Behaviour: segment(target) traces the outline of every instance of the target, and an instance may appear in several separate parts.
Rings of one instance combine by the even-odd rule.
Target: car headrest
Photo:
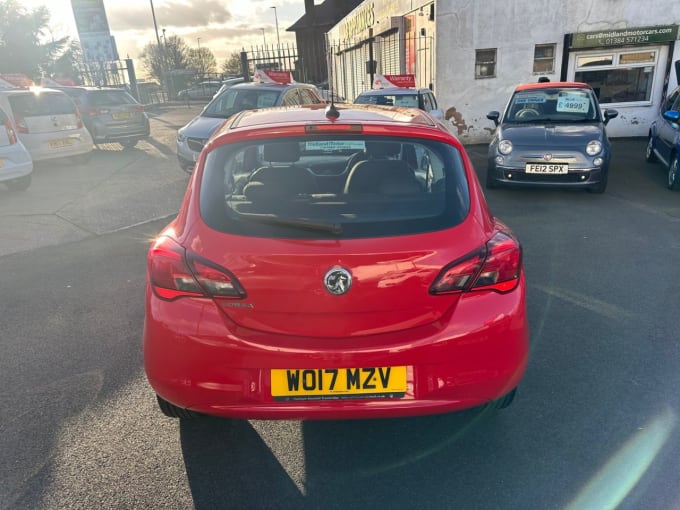
[[[298,142],[277,142],[264,145],[263,152],[263,160],[270,162],[285,162],[290,163],[298,161],[300,157],[300,147]]]
[[[392,142],[374,141],[366,141],[366,152],[370,157],[375,158],[385,158],[399,154],[400,150],[400,144]]]

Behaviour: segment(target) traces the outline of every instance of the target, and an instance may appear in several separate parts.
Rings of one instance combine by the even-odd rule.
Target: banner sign
[[[373,89],[395,88],[393,87],[402,88],[415,88],[415,76],[412,74],[390,75],[386,75],[376,74],[374,80],[373,85]]]
[[[4,74],[0,74],[0,88],[30,87],[34,85],[33,81],[25,75],[16,73],[8,73]]]
[[[678,35],[678,25],[667,25],[665,26],[657,26],[634,28],[606,30],[571,34],[571,41],[570,48],[610,47],[611,46],[633,45],[650,44],[668,42],[676,40]]]
[[[255,81],[262,83],[268,83],[289,84],[294,83],[291,71],[282,71],[266,69],[259,69],[255,71]]]

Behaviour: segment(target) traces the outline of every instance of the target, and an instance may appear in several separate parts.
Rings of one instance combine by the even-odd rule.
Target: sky
[[[277,42],[276,18],[281,45],[296,43],[294,33],[285,30],[304,15],[304,0],[103,0],[111,33],[115,38],[120,58],[138,58],[142,49],[147,43],[156,41],[151,5],[153,3],[159,34],[165,29],[166,36],[176,35],[182,37],[189,46],[209,48],[215,56],[219,65],[234,52],[265,44],[274,46]],[[46,5],[51,14],[50,29],[51,35],[56,39],[66,36],[78,39],[76,27],[70,0],[19,0],[20,4],[28,9]]]

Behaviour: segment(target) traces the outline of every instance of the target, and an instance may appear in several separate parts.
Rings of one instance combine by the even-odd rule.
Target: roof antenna
[[[332,47],[329,42],[328,33],[326,33],[325,36],[328,77],[330,103],[326,109],[325,113],[328,120],[334,121],[339,118],[340,114],[335,105],[334,100],[334,93],[333,82],[334,84],[333,68]]]

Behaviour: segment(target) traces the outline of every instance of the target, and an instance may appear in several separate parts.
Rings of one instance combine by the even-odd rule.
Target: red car
[[[418,109],[361,105],[315,106],[251,110],[232,116],[211,138],[199,158],[177,218],[157,237],[148,254],[144,355],[146,373],[165,415],[186,418],[199,414],[251,419],[328,419],[394,417],[448,412],[489,404],[503,408],[511,402],[527,365],[529,342],[521,245],[508,227],[491,215],[466,151],[442,123]]]

